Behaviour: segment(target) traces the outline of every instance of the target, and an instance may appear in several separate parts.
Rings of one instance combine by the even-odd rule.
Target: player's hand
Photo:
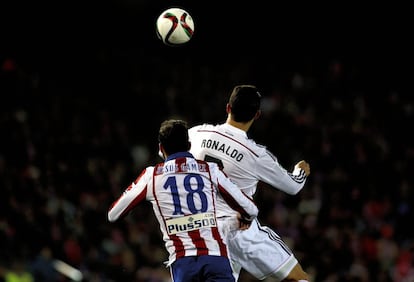
[[[310,167],[309,163],[305,162],[307,161],[302,160],[298,162],[295,166],[295,168],[300,168],[305,171],[306,176],[309,176],[310,174]]]
[[[248,220],[244,218],[239,214],[238,213],[239,229],[242,230],[247,230],[250,226],[252,222],[251,220]]]

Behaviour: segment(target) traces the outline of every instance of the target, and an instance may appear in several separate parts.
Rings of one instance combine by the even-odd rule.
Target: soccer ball
[[[161,13],[156,22],[156,32],[159,39],[165,44],[171,46],[178,46],[188,42],[192,38],[194,31],[194,24],[193,20],[191,16],[188,12],[183,9],[174,7],[166,10]]]

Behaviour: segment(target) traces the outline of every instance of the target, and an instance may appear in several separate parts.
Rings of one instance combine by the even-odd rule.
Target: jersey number
[[[186,197],[187,205],[188,209],[194,214],[202,212],[206,212],[208,207],[207,198],[206,194],[202,191],[204,187],[204,183],[202,177],[196,174],[187,174],[183,179],[183,183],[184,189],[188,192]],[[180,198],[179,191],[178,193],[177,178],[174,176],[170,176],[166,181],[164,185],[164,189],[171,189],[172,198],[175,206],[174,215],[183,214]],[[201,202],[201,208],[199,209],[195,206],[194,197],[195,194],[197,194]],[[196,185],[196,189],[192,190],[191,179],[195,179]]]

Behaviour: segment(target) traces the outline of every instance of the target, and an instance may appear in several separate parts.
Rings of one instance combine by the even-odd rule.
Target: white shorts
[[[249,229],[245,230],[237,230],[238,220],[234,217],[218,218],[219,227],[224,237],[229,250],[229,257],[231,261],[234,275],[237,281],[241,268],[242,268],[259,280],[263,280],[270,276],[274,277],[279,280],[284,280],[298,262],[290,249],[273,230],[265,226],[261,226],[257,220],[253,221]]]

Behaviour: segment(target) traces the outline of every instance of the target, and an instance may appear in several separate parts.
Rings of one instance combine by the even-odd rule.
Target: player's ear
[[[254,118],[256,120],[260,117],[261,113],[261,110],[258,110],[255,115]]]
[[[229,114],[231,113],[231,107],[227,102],[226,107],[226,113]]]
[[[165,159],[165,156],[163,146],[162,147],[161,143],[159,143],[159,148],[158,155],[163,159]]]

